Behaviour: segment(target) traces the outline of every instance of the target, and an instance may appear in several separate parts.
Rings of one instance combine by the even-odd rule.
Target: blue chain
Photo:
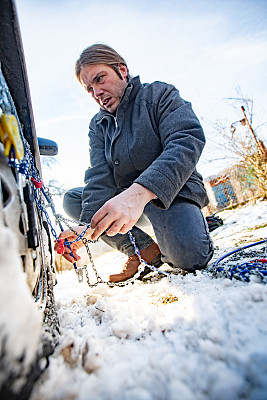
[[[38,190],[34,185],[34,195],[35,201],[36,203],[38,208],[44,213],[48,224],[49,224],[51,231],[52,234],[57,241],[58,241],[58,237],[56,232],[52,224],[51,220],[47,211],[43,206],[40,199],[38,195]]]
[[[158,268],[153,266],[149,264],[143,259],[141,257],[140,251],[136,244],[135,239],[131,231],[128,231],[128,234],[131,242],[134,248],[135,253],[138,257],[141,264],[143,264],[147,267],[151,269],[151,270],[155,272],[159,272],[159,270]],[[171,274],[165,271],[161,270],[160,273],[163,274],[168,277],[169,280],[171,280]]]
[[[267,261],[256,260],[254,261],[246,262],[237,265],[233,267],[218,267],[215,272],[219,275],[222,275],[232,280],[233,278],[235,279],[242,280],[248,283],[253,275],[259,277],[263,283],[267,283]]]
[[[56,214],[54,205],[52,201],[51,195],[49,193],[48,189],[44,187],[43,182],[41,182],[39,174],[37,170],[34,165],[34,161],[28,144],[24,138],[25,150],[25,154],[24,158],[22,162],[18,162],[12,154],[11,152],[9,160],[9,165],[14,167],[19,173],[25,176],[28,181],[31,177],[42,183],[42,187],[38,188],[33,184],[34,196],[37,207],[44,213],[47,222],[50,227],[52,234],[57,242],[59,242],[58,236],[53,226],[50,218],[48,213],[46,209],[43,205],[40,194],[44,194],[43,195],[51,209],[57,223],[58,223],[62,232],[64,229]],[[67,242],[66,244],[71,251],[70,246],[74,241],[72,242]],[[77,269],[76,262],[73,264],[75,269]],[[87,231],[88,227],[87,227],[83,235]],[[71,255],[73,256],[72,250]]]
[[[234,266],[229,264],[225,266],[219,266],[220,263],[225,259],[237,253],[260,244],[267,244],[267,238],[258,242],[252,243],[241,248],[236,249],[226,254],[215,261],[212,267],[211,272],[216,276],[224,276],[230,279],[235,279],[242,280],[249,283],[251,275],[257,275],[263,283],[267,283],[267,259],[259,259],[253,260],[239,264]],[[267,248],[265,251],[267,257]]]

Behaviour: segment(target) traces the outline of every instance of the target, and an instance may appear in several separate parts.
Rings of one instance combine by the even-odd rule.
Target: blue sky
[[[194,110],[201,120],[207,136],[207,145],[198,168],[205,177],[229,165],[229,161],[208,163],[211,156],[217,157],[213,142],[216,133],[210,124],[218,118],[232,122],[240,118],[233,110],[226,98],[235,96],[234,88],[240,86],[244,95],[254,100],[255,126],[267,121],[267,82],[266,78],[267,64],[267,0],[195,0],[135,1],[45,0],[16,0],[28,72],[37,132],[39,136],[50,138],[58,142],[59,148],[58,163],[54,166],[53,171],[47,172],[47,179],[56,178],[68,188],[83,183],[84,170],[88,167],[88,125],[91,118],[98,110],[97,105],[79,85],[74,76],[74,63],[83,49],[94,42],[103,42],[112,46],[126,59],[132,75],[139,75],[144,83],[159,80],[174,84],[180,91],[182,97],[192,102]],[[258,131],[262,137],[267,139],[266,127]]]

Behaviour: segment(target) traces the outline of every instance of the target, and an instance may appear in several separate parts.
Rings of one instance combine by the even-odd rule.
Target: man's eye
[[[97,78],[97,82],[100,83],[102,81],[103,77],[104,76],[98,76]]]
[[[88,93],[92,93],[93,91],[94,90],[90,87],[86,89],[88,90],[87,91]]]

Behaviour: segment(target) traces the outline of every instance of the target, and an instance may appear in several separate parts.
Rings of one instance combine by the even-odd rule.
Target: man
[[[91,121],[89,130],[90,150],[90,166],[85,175],[85,187],[71,189],[65,194],[63,204],[66,212],[81,224],[73,228],[78,234],[85,229],[84,225],[91,224],[86,237],[93,240],[99,237],[112,247],[126,254],[129,258],[121,273],[110,276],[110,281],[117,282],[129,279],[137,272],[140,262],[127,233],[131,229],[142,258],[152,265],[159,266],[164,262],[190,272],[205,268],[213,254],[213,247],[205,220],[200,209],[208,203],[201,176],[195,169],[205,143],[204,133],[190,103],[183,100],[174,86],[160,82],[149,84],[141,84],[139,77],[131,78],[125,61],[114,49],[102,44],[96,44],[85,49],[76,63],[76,77],[84,88],[100,106],[100,110]],[[141,220],[145,217],[150,221],[154,230],[158,244],[148,235],[140,229]],[[66,246],[64,255],[70,262],[80,259],[76,252],[84,244],[80,241],[71,245],[73,257]],[[67,238],[70,242],[77,237],[69,230],[60,234],[60,238]]]

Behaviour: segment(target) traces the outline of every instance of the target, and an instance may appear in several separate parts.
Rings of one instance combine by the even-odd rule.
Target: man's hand
[[[108,236],[113,236],[119,233],[122,234],[127,233],[135,224],[142,215],[145,205],[151,200],[157,196],[146,188],[137,183],[133,183],[130,187],[118,195],[108,201],[96,212],[91,221],[91,227],[94,231],[91,237],[92,240],[96,240],[105,230]]]
[[[64,253],[62,254],[64,258],[72,263],[79,261],[81,257],[77,254],[77,252],[80,248],[84,246],[84,243],[80,240],[76,242],[75,242],[70,245],[70,249],[68,246],[64,246]],[[59,238],[64,240],[66,239],[70,242],[74,241],[77,237],[77,235],[71,230],[65,230],[64,232],[60,233]],[[78,235],[80,235],[86,228],[86,226],[74,226],[73,228]],[[90,240],[93,232],[93,230],[89,228],[84,236],[86,239]],[[58,242],[57,242],[54,247],[55,251],[57,251],[59,246]],[[72,256],[71,254],[72,251]]]

